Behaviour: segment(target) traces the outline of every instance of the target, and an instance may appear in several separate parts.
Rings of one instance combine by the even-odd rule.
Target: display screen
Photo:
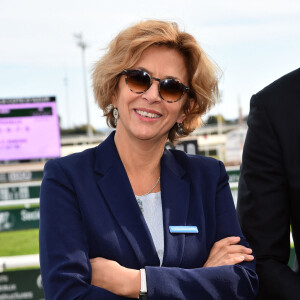
[[[25,160],[51,158],[60,156],[60,140],[59,123],[56,106],[55,97],[41,97],[39,98],[27,98],[5,99],[0,99],[0,161],[19,160]]]

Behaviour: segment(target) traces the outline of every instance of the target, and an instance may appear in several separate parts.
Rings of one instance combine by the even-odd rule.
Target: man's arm
[[[251,102],[251,107],[248,122],[248,131],[244,148],[239,189],[237,210],[243,233],[244,233],[257,258],[257,271],[260,282],[260,290],[258,299],[295,299],[295,295],[300,295],[300,284],[299,277],[288,267],[288,263],[290,250],[290,204],[287,178],[285,174],[284,164],[282,151],[274,125],[270,120],[268,113],[264,105],[262,94],[259,94],[252,97]]]

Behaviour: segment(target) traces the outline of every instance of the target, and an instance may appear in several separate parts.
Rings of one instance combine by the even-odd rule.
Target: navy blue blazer
[[[90,258],[102,257],[116,261],[125,267],[137,269],[146,268],[148,300],[179,299],[254,299],[258,288],[258,282],[255,270],[255,262],[246,262],[236,265],[202,268],[214,243],[222,238],[230,236],[241,236],[241,244],[248,246],[238,223],[225,169],[222,163],[211,158],[188,155],[181,151],[165,150],[161,160],[161,190],[164,232],[164,255],[161,268],[151,235],[136,200],[125,170],[114,143],[114,132],[105,141],[95,148],[65,157],[48,161],[45,166],[44,177],[41,188],[40,216],[40,261],[44,292],[47,300],[91,299],[129,299],[118,296],[98,287],[91,285],[91,273]],[[193,225],[198,227],[199,234],[169,234],[169,225]]]

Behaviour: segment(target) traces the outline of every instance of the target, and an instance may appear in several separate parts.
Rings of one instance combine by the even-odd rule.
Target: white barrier
[[[2,272],[6,269],[16,268],[31,267],[39,266],[40,265],[39,260],[39,254],[33,254],[31,255],[11,256],[4,257],[0,257],[0,272]]]

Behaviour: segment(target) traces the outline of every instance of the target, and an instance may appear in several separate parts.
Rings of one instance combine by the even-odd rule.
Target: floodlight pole
[[[81,33],[77,33],[79,34],[74,34],[74,36],[77,40],[77,44],[81,49],[82,55],[82,59],[83,79],[84,86],[85,100],[86,105],[87,123],[87,135],[88,137],[92,137],[93,134],[91,129],[90,118],[89,104],[88,97],[87,81],[86,72],[85,54],[85,50],[87,47],[87,45],[83,39],[83,37]]]
[[[64,78],[65,92],[66,101],[67,111],[67,121],[66,128],[70,128],[72,127],[70,121],[70,115],[69,117],[70,113],[69,100],[68,81],[68,79],[67,72]]]

